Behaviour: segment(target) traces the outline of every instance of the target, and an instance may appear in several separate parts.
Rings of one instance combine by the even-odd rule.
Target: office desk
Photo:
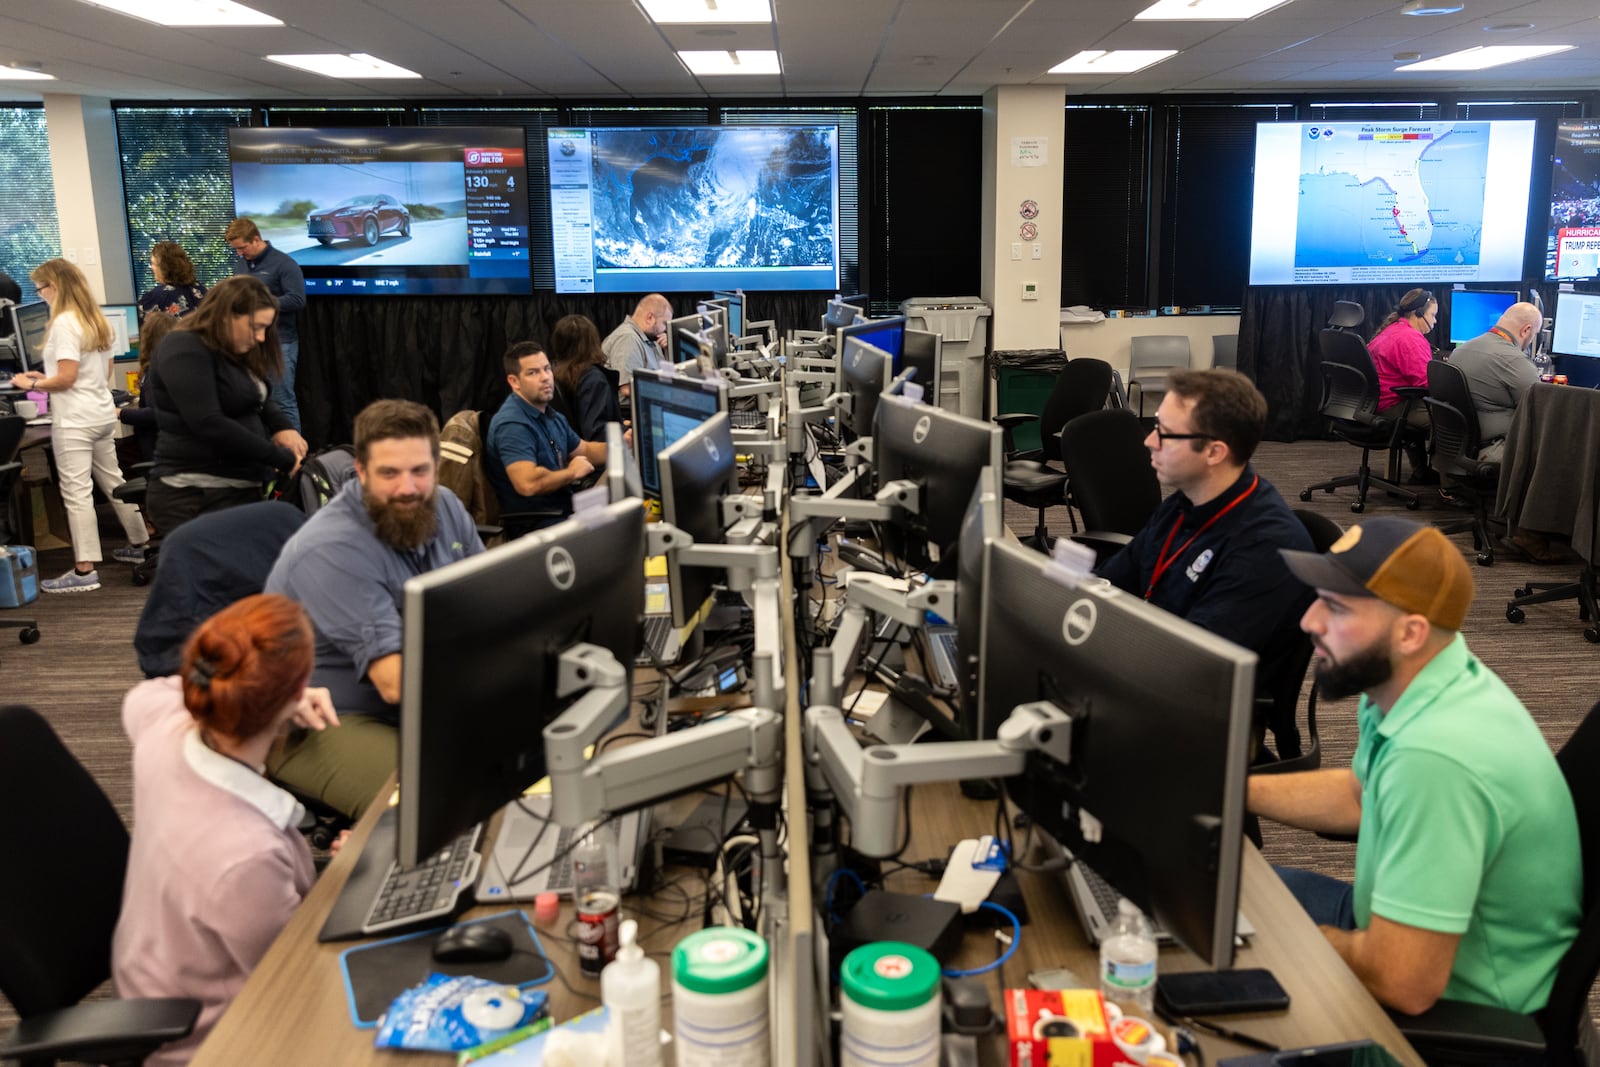
[[[1600,390],[1538,383],[1531,387],[1516,411],[1506,439],[1498,490],[1497,514],[1512,526],[1569,538],[1574,551],[1591,566],[1600,565],[1600,518]]]

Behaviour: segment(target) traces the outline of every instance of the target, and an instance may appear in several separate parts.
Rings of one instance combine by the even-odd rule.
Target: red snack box
[[[1098,990],[1039,990],[1018,988],[1004,990],[1005,1010],[1011,1067],[1112,1067],[1127,1060],[1112,1040],[1102,995]]]

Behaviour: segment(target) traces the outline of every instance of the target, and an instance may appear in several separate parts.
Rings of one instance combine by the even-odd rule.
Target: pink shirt
[[[1425,335],[1402,319],[1382,329],[1368,344],[1380,385],[1378,406],[1380,411],[1401,400],[1393,390],[1398,387],[1427,385],[1427,366],[1432,356],[1432,348]]]
[[[183,700],[177,677],[146,681],[130,690],[123,704],[123,725],[133,744],[134,826],[121,912],[113,943],[113,979],[123,997],[191,997],[201,1000],[203,1009],[191,1038],[162,1047],[145,1062],[162,1067],[186,1064],[311,887],[314,872],[309,849],[296,829],[301,805],[261,775],[204,745]]]

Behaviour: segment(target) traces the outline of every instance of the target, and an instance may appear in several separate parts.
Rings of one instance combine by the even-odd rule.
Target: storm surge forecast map
[[[1295,266],[1299,268],[1347,268],[1427,265],[1478,265],[1481,253],[1484,197],[1489,161],[1489,128],[1487,123],[1419,123],[1399,131],[1391,124],[1372,131],[1329,127],[1307,128],[1302,141]]]

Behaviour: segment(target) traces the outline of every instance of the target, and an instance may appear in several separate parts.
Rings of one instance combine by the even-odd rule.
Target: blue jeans
[[[1332,877],[1300,869],[1275,865],[1273,869],[1316,924],[1354,931],[1356,925],[1353,910],[1353,889],[1351,885]]]
[[[298,341],[280,341],[283,363],[283,375],[271,384],[270,397],[290,421],[297,431],[301,430],[301,421],[295,391],[295,378],[298,353]]]

